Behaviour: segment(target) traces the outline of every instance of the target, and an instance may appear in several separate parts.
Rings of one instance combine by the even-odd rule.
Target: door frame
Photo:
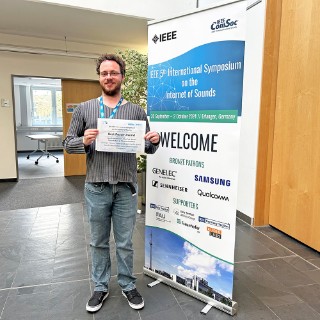
[[[257,226],[269,224],[269,215],[271,187],[272,162],[273,152],[273,138],[275,126],[275,116],[277,88],[278,67],[279,55],[282,0],[275,1],[271,0],[267,2],[264,45],[263,64],[262,81],[260,107],[258,148],[257,159],[256,184],[254,218],[254,225]]]

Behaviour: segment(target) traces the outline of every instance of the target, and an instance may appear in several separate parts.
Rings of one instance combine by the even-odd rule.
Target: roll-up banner
[[[238,305],[232,300],[233,282],[239,148],[239,141],[241,118],[244,64],[246,1],[237,1],[223,5],[160,21],[151,22],[148,26],[148,60],[148,109],[152,130],[159,132],[161,139],[158,151],[147,158],[147,183],[144,273],[230,314],[235,314]]]

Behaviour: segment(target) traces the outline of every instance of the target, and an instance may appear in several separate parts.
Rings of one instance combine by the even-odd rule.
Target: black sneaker
[[[122,293],[127,299],[130,307],[137,310],[142,309],[144,306],[144,301],[142,297],[139,293],[136,288],[129,291],[122,291]]]
[[[86,310],[89,312],[96,312],[101,309],[102,306],[105,299],[108,297],[109,293],[110,292],[96,291],[95,291],[92,296],[89,300],[86,306]]]

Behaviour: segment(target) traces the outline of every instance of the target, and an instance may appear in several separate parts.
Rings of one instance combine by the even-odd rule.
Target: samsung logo
[[[231,186],[231,181],[227,179],[217,178],[208,176],[196,175],[195,174],[194,179],[195,181],[200,182],[217,185],[229,187]]]

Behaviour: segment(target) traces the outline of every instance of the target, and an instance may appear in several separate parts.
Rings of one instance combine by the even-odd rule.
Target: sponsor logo
[[[168,212],[169,214],[169,207],[161,206],[163,205],[158,205],[154,203],[150,203],[150,208],[155,210],[156,220],[162,222],[171,222],[171,220],[167,220],[166,215]]]
[[[189,159],[181,158],[176,158],[172,157],[168,159],[170,164],[174,164],[183,166],[187,166],[200,168],[204,168],[204,162],[200,161],[193,160]]]
[[[164,207],[166,206],[159,205],[152,203],[150,203],[150,208],[153,209],[169,213],[169,207]]]
[[[225,229],[231,230],[230,229],[230,224],[228,223],[218,221],[211,219],[206,218],[201,216],[199,216],[198,219],[199,222],[202,223],[210,224],[211,225]]]
[[[194,177],[194,181],[199,182],[207,183],[210,184],[223,186],[230,187],[231,185],[231,181],[227,179],[218,178],[214,177],[198,175],[195,175]]]
[[[197,210],[199,206],[197,205],[199,204],[191,201],[175,198],[173,198],[173,204],[175,204],[186,207],[190,208],[195,209]]]
[[[211,28],[212,32],[221,31],[229,29],[237,28],[237,26],[238,20],[233,20],[229,18],[230,19],[222,18],[215,21],[211,24]]]
[[[167,222],[171,223],[171,220],[169,220],[166,218],[166,214],[165,213],[156,211],[156,220],[160,222]]]
[[[173,190],[175,190],[183,192],[188,192],[188,188],[180,186],[168,184],[164,183],[154,180],[153,179],[152,184],[153,187],[162,188]]]
[[[198,189],[197,194],[202,197],[205,197],[219,200],[228,201],[229,201],[229,197],[225,196],[221,196],[221,195],[210,192],[205,192],[200,189]]]
[[[152,40],[156,45],[158,41],[160,42],[164,42],[177,39],[177,31],[169,31],[171,32],[167,32],[159,34],[160,35],[155,34],[152,39]]]
[[[175,208],[173,211],[174,214],[178,216],[182,216],[181,217],[189,219],[194,221],[195,220],[195,216],[194,214],[183,210],[178,210],[180,209]]]
[[[211,236],[215,238],[220,239],[222,238],[222,232],[221,230],[209,227],[207,227],[207,231],[209,232],[209,236]]]
[[[155,168],[153,168],[152,171],[152,173],[157,174],[159,178],[164,179],[166,179],[175,180],[177,171],[165,169]]]
[[[183,225],[185,227],[191,228],[197,230],[199,232],[200,227],[198,225],[190,223],[186,223],[185,221],[181,219],[177,219],[177,223]]]

